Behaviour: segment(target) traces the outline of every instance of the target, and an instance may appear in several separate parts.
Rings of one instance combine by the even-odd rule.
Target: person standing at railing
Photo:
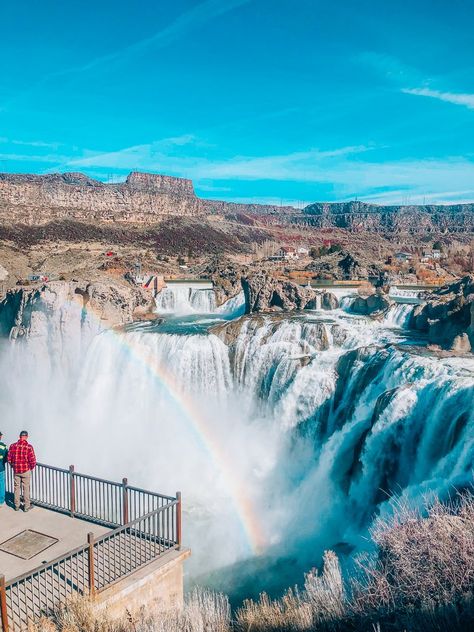
[[[24,511],[27,512],[31,509],[30,494],[31,471],[36,467],[36,457],[33,447],[28,441],[28,432],[23,430],[20,434],[19,440],[10,446],[8,453],[8,461],[12,467],[14,475],[14,499],[15,511],[19,511],[21,493],[23,493],[24,505]]]
[[[8,451],[6,444],[2,442],[2,432],[0,432],[0,509],[4,506],[5,500],[5,465],[7,461]]]

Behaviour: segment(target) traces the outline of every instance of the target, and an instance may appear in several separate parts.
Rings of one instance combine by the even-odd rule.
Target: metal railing
[[[73,465],[66,469],[39,463],[32,473],[30,490],[31,500],[36,505],[95,522],[104,526],[117,527],[164,506],[177,499],[172,497],[145,490],[128,485],[128,481],[125,477],[121,483],[99,478],[76,472]],[[13,493],[13,472],[9,466],[6,473],[6,486],[7,492]]]
[[[94,540],[94,533],[88,533],[88,542],[50,562],[46,563],[23,575],[8,581],[0,574],[0,613],[3,632],[26,629],[29,621],[51,612],[71,596],[75,594],[92,596],[171,550],[179,550],[181,543],[181,494],[172,497],[129,486],[126,478],[119,483],[76,473],[72,465],[68,470],[39,463],[32,474],[31,489],[31,501],[37,505],[112,528],[109,532]],[[6,479],[7,492],[13,492],[13,475],[9,469]]]

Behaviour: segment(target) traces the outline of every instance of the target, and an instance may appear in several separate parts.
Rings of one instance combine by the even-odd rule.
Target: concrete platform
[[[25,560],[0,550],[0,574],[4,574],[7,581],[31,571],[42,564],[65,554],[69,551],[87,543],[87,533],[92,532],[96,538],[110,531],[109,529],[84,520],[74,518],[49,510],[37,507],[26,513],[22,511],[16,512],[10,506],[4,506],[0,510],[0,544],[27,529],[30,529],[52,537],[58,539],[58,542],[30,559]]]
[[[171,551],[151,563],[146,565],[97,594],[93,600],[96,608],[106,610],[109,617],[114,618],[123,617],[127,611],[133,615],[138,613],[142,608],[154,609],[158,611],[179,610],[183,607],[183,563],[191,554],[190,548],[178,551]]]

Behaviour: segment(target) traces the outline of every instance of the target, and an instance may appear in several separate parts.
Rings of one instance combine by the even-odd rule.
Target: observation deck
[[[183,597],[183,562],[191,553],[181,546],[181,495],[167,496],[128,485],[127,478],[118,483],[75,472],[74,467],[64,469],[39,463],[32,473],[31,486],[32,510],[15,512],[12,505],[13,475],[9,466],[6,473],[7,505],[0,510],[0,607],[2,632],[8,632],[27,629],[29,623],[49,614],[74,595],[84,596],[110,611],[112,615],[153,603],[163,607],[179,607]]]

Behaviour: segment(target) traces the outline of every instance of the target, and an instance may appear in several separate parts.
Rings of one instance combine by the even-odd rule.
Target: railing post
[[[69,465],[69,474],[70,496],[70,511],[71,517],[74,517],[76,509],[76,495],[75,484],[74,469],[74,465]]]
[[[128,485],[128,481],[127,477],[122,479],[123,491],[123,517],[122,515],[123,523],[124,525],[128,523],[129,521],[129,504],[128,491],[127,487]]]
[[[176,492],[176,496],[178,503],[176,507],[177,516],[176,525],[176,536],[177,540],[178,550],[180,550],[182,541],[182,505],[181,492]]]
[[[1,622],[1,626],[2,632],[8,632],[9,627],[8,624],[8,618],[6,597],[5,576],[0,574],[0,604]]]
[[[93,597],[95,592],[94,559],[94,534],[91,532],[89,532],[87,538],[88,536],[88,564],[89,586],[89,596]]]

